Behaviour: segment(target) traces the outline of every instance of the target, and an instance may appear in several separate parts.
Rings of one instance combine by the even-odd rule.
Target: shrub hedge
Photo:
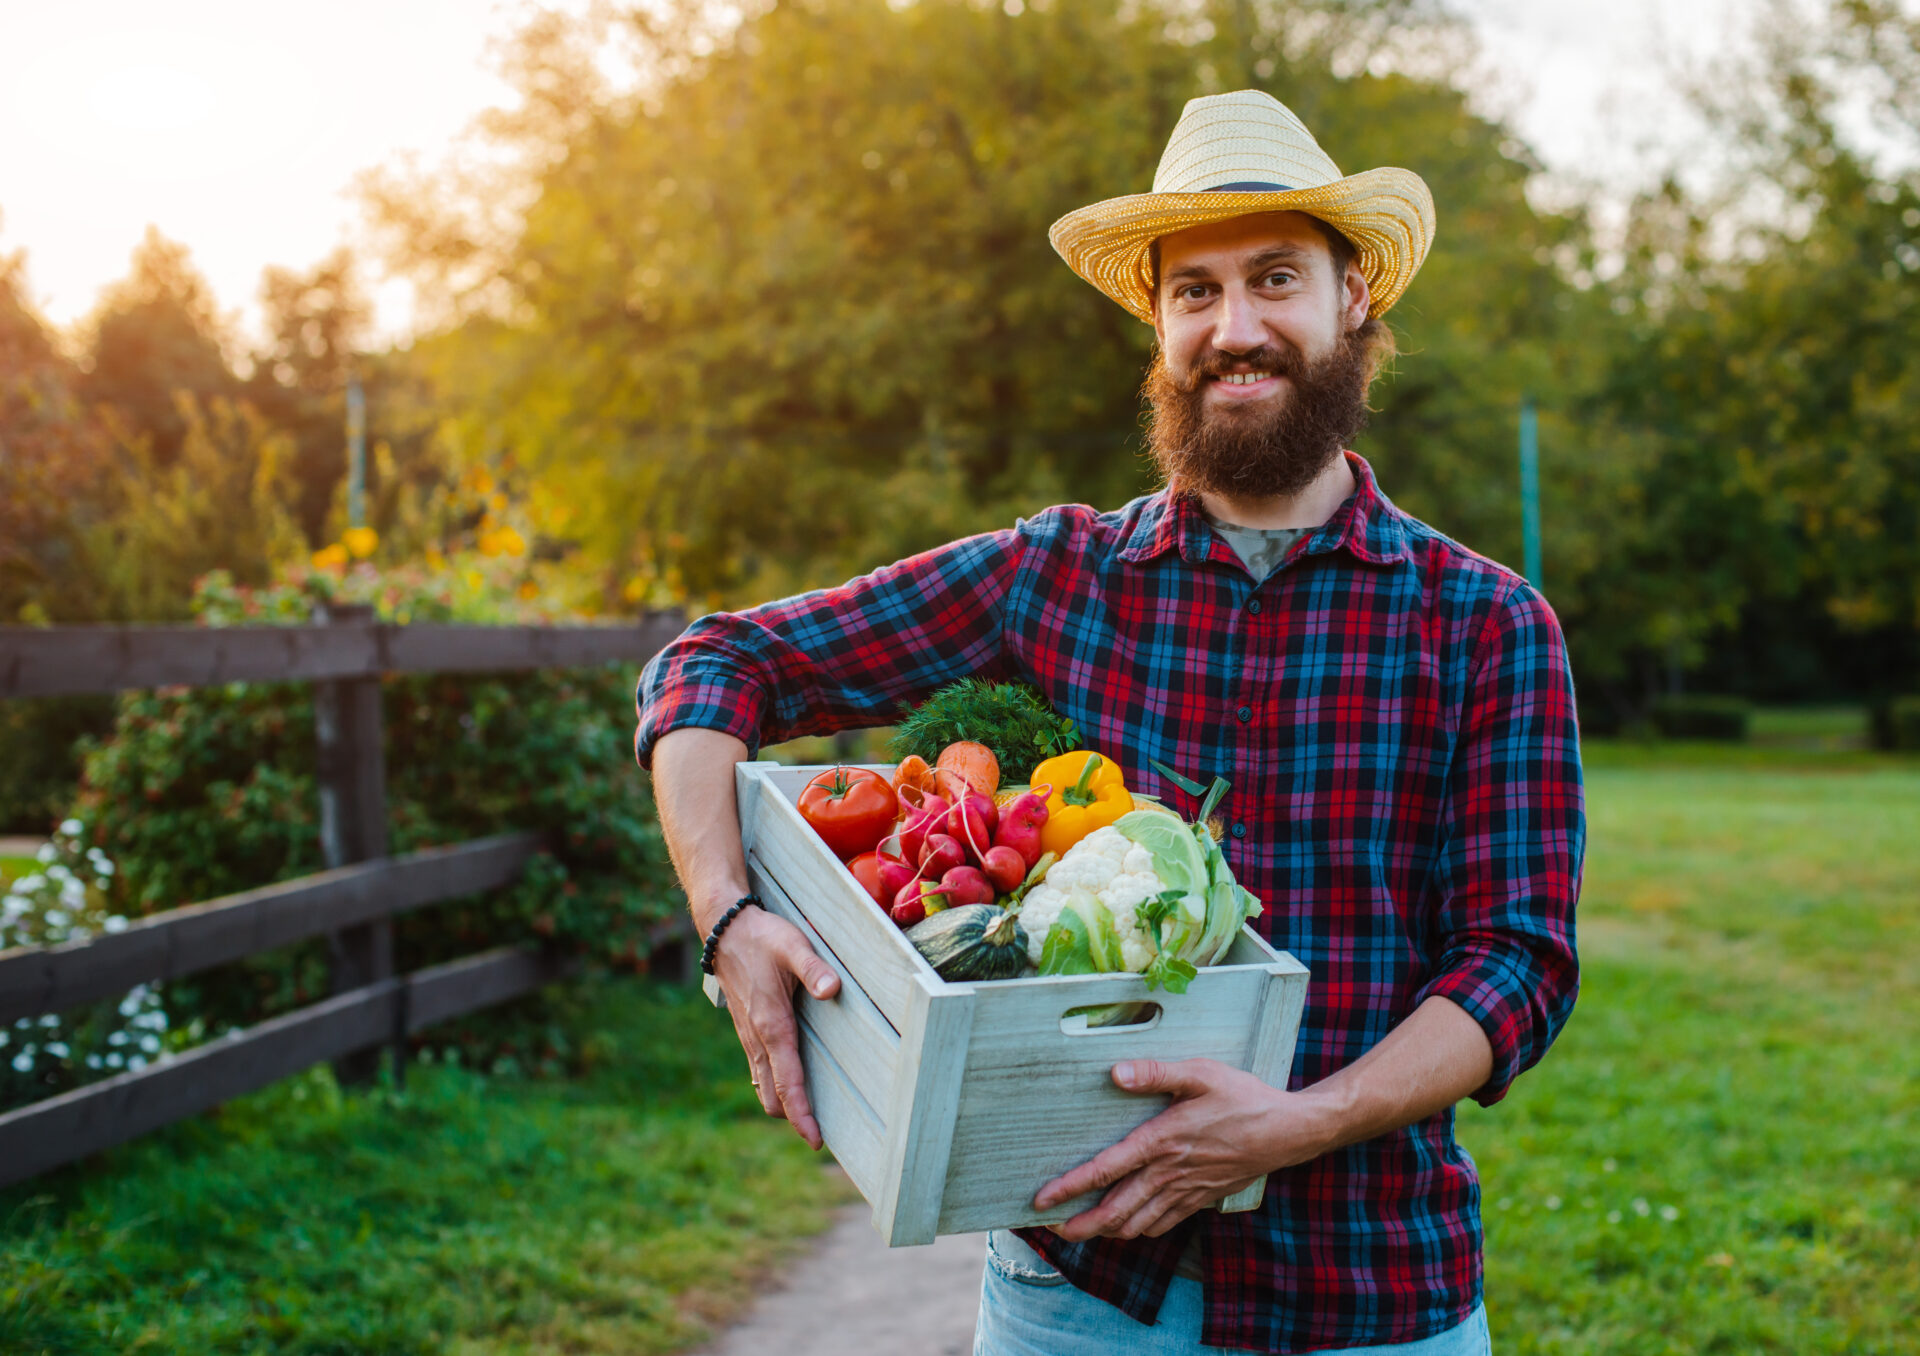
[[[1752,711],[1751,704],[1742,699],[1722,696],[1670,695],[1657,699],[1650,710],[1650,717],[1656,731],[1664,738],[1734,741],[1743,741],[1747,738]]]
[[[504,943],[538,939],[617,968],[643,969],[650,927],[679,908],[646,781],[631,758],[633,670],[616,666],[502,675],[395,674],[382,681],[390,847],[397,854],[517,829],[542,832],[550,843],[512,887],[412,913],[396,923],[396,961],[404,970]],[[81,794],[70,824],[75,850],[112,864],[89,884],[101,917],[138,917],[321,869],[311,686],[305,684],[239,684],[139,692],[121,698],[110,735],[86,747]],[[469,568],[453,579],[420,569],[382,575],[362,567],[344,574],[302,571],[267,589],[243,591],[218,574],[203,582],[195,609],[206,624],[303,622],[317,598],[372,602],[387,620],[492,622],[550,620],[508,586],[490,589],[483,570]],[[327,992],[323,946],[310,942],[166,985],[162,997],[175,1046],[311,1002]],[[545,1036],[491,1022],[479,1058],[538,1064],[553,1046]],[[35,1084],[45,1089],[88,1079],[87,1050],[71,1048],[62,1069],[43,1069]],[[12,931],[26,936],[32,902],[21,900]]]

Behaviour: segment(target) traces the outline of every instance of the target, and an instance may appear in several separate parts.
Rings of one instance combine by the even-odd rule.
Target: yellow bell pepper
[[[1039,831],[1042,851],[1062,854],[1094,830],[1111,824],[1134,808],[1134,801],[1124,785],[1123,773],[1114,761],[1091,751],[1075,751],[1049,759],[1036,766],[1030,779],[1031,785],[1052,784],[1047,799],[1048,818]]]

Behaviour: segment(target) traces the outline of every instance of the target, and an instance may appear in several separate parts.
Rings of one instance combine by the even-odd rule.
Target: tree
[[[187,422],[175,400],[176,392],[186,392],[200,400],[237,394],[237,382],[224,357],[222,327],[208,284],[193,266],[184,247],[165,239],[151,226],[134,253],[130,275],[106,291],[92,319],[79,394],[88,402],[113,405],[130,431],[148,436],[157,465],[168,466],[178,457],[187,434]]]
[[[626,17],[647,80],[630,96],[594,89],[592,66],[545,15],[516,53],[529,113],[500,127],[520,176],[491,187],[493,198],[527,203],[518,228],[502,236],[423,214],[420,187],[390,182],[374,196],[402,264],[465,274],[476,304],[465,323],[420,346],[451,411],[450,436],[465,458],[522,468],[572,512],[588,557],[632,598],[662,594],[747,601],[845,575],[1065,498],[1114,505],[1149,487],[1136,392],[1152,333],[1064,269],[1045,241],[1048,224],[1073,206],[1144,188],[1186,98],[1251,79],[1295,107],[1344,165],[1403,164],[1424,173],[1439,197],[1441,232],[1422,279],[1394,317],[1407,352],[1364,445],[1411,507],[1501,554],[1518,553],[1508,426],[1522,390],[1549,381],[1581,311],[1552,259],[1582,246],[1581,221],[1542,216],[1524,198],[1531,160],[1500,126],[1475,116],[1450,78],[1460,30],[1424,6],[1268,0],[1193,10],[1062,0],[1013,13],[952,0],[818,0],[775,7],[724,30],[687,15]]]

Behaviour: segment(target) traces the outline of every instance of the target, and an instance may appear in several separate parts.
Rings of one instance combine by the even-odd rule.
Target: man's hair
[[[1366,378],[1369,386],[1397,354],[1397,345],[1392,330],[1378,317],[1368,316],[1354,333],[1354,339],[1364,350]],[[1357,247],[1341,231],[1317,217],[1303,213],[1326,242],[1334,274],[1337,279],[1344,279],[1348,266],[1358,258]],[[1159,303],[1160,261],[1160,241],[1157,237],[1150,245],[1155,305]]]

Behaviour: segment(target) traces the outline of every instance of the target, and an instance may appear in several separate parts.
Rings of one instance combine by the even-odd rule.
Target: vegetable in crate
[[[1037,691],[1024,684],[993,683],[977,679],[964,679],[940,689],[904,715],[889,745],[890,756],[903,761],[916,756],[931,765],[937,763],[941,753],[958,740],[981,743],[995,756],[1002,781],[1014,784],[1032,781],[1032,769],[1042,760],[1074,748],[1080,738],[1073,722],[1054,711]]]
[[[947,909],[911,927],[906,936],[944,979],[957,982],[1015,978],[1027,967],[1028,941],[1016,914],[991,904],[971,904]]]
[[[836,766],[813,777],[802,791],[798,805],[802,817],[842,861],[873,850],[892,829],[898,807],[897,797],[888,779],[871,770]]]
[[[1140,973],[1148,985],[1182,993],[1200,966],[1216,964],[1229,950],[1246,918],[1260,914],[1261,904],[1238,883],[1205,822],[1228,785],[1217,777],[1194,824],[1164,810],[1136,810],[1089,834],[1064,855],[1026,899],[1021,914],[1029,939],[1029,956],[1042,974]],[[1134,1005],[1120,1004],[1088,1011],[1090,1026],[1131,1021]]]
[[[1118,763],[1097,753],[1081,750],[1050,758],[1034,768],[1034,786],[1051,786],[1046,799],[1047,817],[1039,832],[1041,850],[1063,854],[1097,828],[1110,825],[1135,808]]]

